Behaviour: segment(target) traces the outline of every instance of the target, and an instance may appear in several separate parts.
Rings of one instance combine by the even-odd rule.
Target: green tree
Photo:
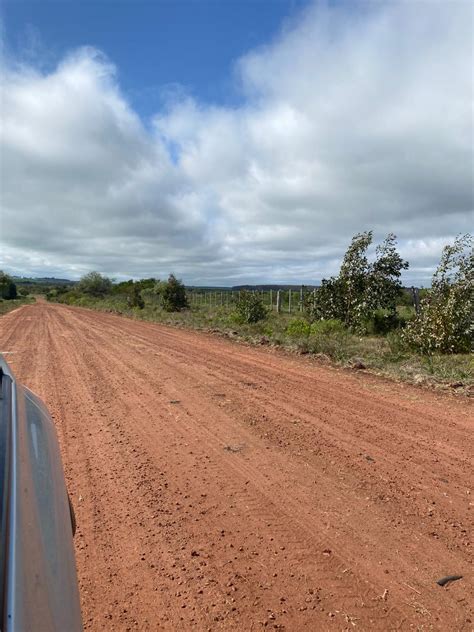
[[[9,275],[4,272],[0,270],[0,298],[8,300],[15,299],[17,296],[17,289],[16,285],[13,280]]]
[[[77,288],[81,293],[100,298],[111,292],[112,288],[112,282],[108,277],[104,276],[97,272],[93,271],[83,276],[78,283]]]
[[[160,298],[161,303],[164,310],[170,312],[176,312],[189,307],[184,284],[173,275],[175,274],[170,274],[167,282],[158,282],[155,286],[155,292]]]
[[[362,333],[366,330],[368,321],[374,318],[375,312],[380,309],[386,309],[392,317],[396,312],[396,300],[401,291],[400,275],[402,270],[408,268],[408,263],[402,260],[396,249],[396,237],[392,233],[376,248],[375,261],[371,263],[366,255],[373,238],[372,231],[355,234],[344,256],[338,276],[323,281],[315,296],[306,296],[306,310],[311,320],[326,319],[338,319],[349,328]]]
[[[156,285],[157,281],[156,279],[152,277],[152,278],[141,279],[137,282],[141,291],[146,290],[153,290],[154,286]]]
[[[396,248],[396,236],[391,232],[382,243],[376,249],[376,261],[370,266],[369,273],[369,279],[366,292],[369,309],[375,310],[380,309],[384,309],[388,310],[390,316],[394,316],[396,312],[397,301],[402,294],[402,287],[400,279],[402,270],[408,269],[409,264],[401,258]]]
[[[238,321],[246,323],[255,323],[266,318],[267,314],[267,310],[263,303],[262,299],[259,293],[242,290],[236,303],[235,310]]]
[[[457,237],[452,245],[445,246],[439,265],[432,279],[432,285],[421,301],[420,312],[413,321],[409,322],[402,335],[405,342],[410,346],[428,355],[435,352],[448,353],[470,352],[474,347],[474,260],[473,237],[468,234]]]
[[[368,231],[354,236],[350,245],[344,257],[341,267],[338,279],[339,282],[337,288],[341,294],[342,312],[339,317],[348,327],[359,328],[363,320],[367,315],[366,293],[370,275],[370,270],[366,252],[372,241],[372,231]]]
[[[140,283],[134,283],[130,292],[127,298],[127,302],[129,307],[142,309],[146,306],[140,290]]]
[[[112,293],[118,295],[122,294],[129,295],[132,290],[134,283],[133,279],[131,279],[127,281],[121,281],[123,282],[113,284],[112,289]]]

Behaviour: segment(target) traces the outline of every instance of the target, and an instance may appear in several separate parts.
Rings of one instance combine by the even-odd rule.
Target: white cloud
[[[470,3],[392,3],[350,5],[335,10],[312,5],[272,43],[245,56],[235,64],[245,99],[239,108],[207,106],[178,91],[165,110],[158,112],[147,129],[121,92],[114,66],[93,48],[73,52],[50,74],[24,66],[3,68],[1,127],[1,228],[3,266],[14,272],[75,275],[94,268],[115,276],[163,275],[172,270],[189,282],[314,281],[337,270],[337,263],[353,233],[373,227],[379,239],[391,230],[399,236],[401,250],[413,264],[406,278],[426,282],[445,242],[473,227],[472,32]]]

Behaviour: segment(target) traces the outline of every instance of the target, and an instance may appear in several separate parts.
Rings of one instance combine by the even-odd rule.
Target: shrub
[[[268,313],[266,308],[263,303],[261,296],[258,293],[242,290],[235,306],[235,317],[238,322],[251,324],[265,319]]]
[[[80,280],[77,286],[77,290],[81,293],[96,297],[102,297],[111,292],[112,288],[112,282],[108,277],[104,276],[97,272],[93,271],[83,276]]]
[[[445,246],[440,263],[432,279],[432,287],[421,301],[420,312],[413,320],[409,322],[403,333],[403,338],[408,346],[428,355],[435,352],[448,353],[459,353],[472,351],[474,344],[474,262],[473,239],[471,235],[458,236],[453,244]]]
[[[364,322],[364,327],[367,333],[378,335],[385,335],[394,330],[403,328],[407,322],[407,318],[400,314],[386,311],[381,309],[375,311],[371,317]]]
[[[127,297],[127,303],[129,307],[134,308],[142,309],[146,306],[140,290],[140,286],[138,283],[134,283],[131,288],[130,294]]]
[[[17,295],[17,289],[16,285],[11,277],[7,274],[0,270],[0,298],[8,300],[16,299]]]
[[[162,306],[165,311],[172,312],[178,312],[188,307],[188,303],[184,284],[171,273],[167,282],[160,282],[155,285],[154,293],[158,295]]]
[[[322,320],[315,322],[311,324],[311,334],[318,335],[322,335],[345,334],[346,330],[343,323],[337,319],[330,319],[328,320]]]
[[[304,337],[309,335],[311,327],[309,323],[304,320],[297,319],[290,321],[286,329],[287,335],[291,337]]]

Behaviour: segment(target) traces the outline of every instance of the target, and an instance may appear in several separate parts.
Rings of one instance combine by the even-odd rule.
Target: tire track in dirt
[[[281,532],[280,540],[288,545],[289,535],[288,522],[295,521],[287,515],[282,519],[278,519],[278,515],[282,512],[281,508],[277,509],[274,504],[267,500],[273,494],[267,490],[266,497],[262,498],[262,480],[261,482],[258,496],[254,495],[253,499],[249,500],[247,492],[245,502],[251,504],[255,509],[250,515],[257,516],[260,521],[272,519],[272,527],[273,533]],[[214,434],[202,429],[196,432],[191,424],[186,424],[186,431],[183,436],[183,440],[191,441],[197,445],[204,445],[208,451],[212,445],[214,456],[220,457],[225,444],[222,439],[217,438]],[[337,590],[340,602],[344,605],[344,600],[351,599],[345,610],[354,611],[354,604],[356,600],[353,593],[349,588],[348,583],[353,584],[357,583],[357,578],[344,577],[342,572],[344,568],[343,563],[339,562],[341,577]],[[293,556],[298,545],[299,550],[307,552],[308,548],[308,540],[315,540],[314,533],[312,537],[308,535],[307,517],[300,515],[299,519],[305,530],[304,543],[296,541],[295,530],[297,525],[293,525],[291,546]],[[230,468],[234,470],[234,478],[239,475],[247,484],[251,480],[254,484],[259,477],[258,471],[254,468],[244,467],[229,463]],[[331,561],[325,564],[326,560],[323,556],[319,563],[319,578],[313,577],[314,582],[318,583],[330,572],[334,573],[335,568],[334,555]],[[177,436],[181,429],[173,424],[171,418],[166,426],[170,441]],[[376,593],[369,594],[364,586],[359,586],[358,597],[365,595],[365,602],[368,603],[376,597]],[[227,483],[226,495],[235,497],[238,493],[238,488],[245,487],[244,483],[240,482],[230,490]],[[117,366],[120,362],[119,358],[102,357],[98,362],[102,361],[110,366]],[[219,479],[223,478],[222,466],[210,464],[210,469],[215,472],[214,478]],[[324,544],[320,542],[313,542],[313,549],[320,552],[324,550]],[[97,365],[92,373],[99,378],[104,373]],[[172,398],[177,396],[175,389],[167,390],[166,398]],[[153,400],[153,392],[146,394],[145,401]],[[267,506],[267,513],[263,518],[262,509],[263,504]],[[311,525],[313,532],[318,530],[319,525]],[[154,443],[160,442],[160,436],[155,436]],[[130,370],[130,366],[124,366],[124,372]],[[297,514],[297,507],[294,506],[293,514]],[[162,439],[163,432],[161,428],[160,433]],[[332,568],[324,568],[326,564]],[[188,411],[188,416],[193,417]],[[149,381],[145,379],[145,385]],[[141,385],[140,390],[145,386]]]
[[[37,391],[52,409],[58,427],[69,486],[78,502],[79,533],[77,555],[86,627],[92,630],[258,629],[268,627],[291,630],[435,630],[472,628],[472,582],[469,532],[472,522],[469,418],[471,405],[366,377],[362,378],[267,351],[247,348],[207,336],[102,314],[41,303],[0,319],[0,344],[13,346],[17,352],[9,358],[20,379]],[[466,578],[444,590],[433,585],[438,576],[461,570]]]
[[[412,484],[418,482],[417,477],[414,476],[414,460],[411,455],[411,452],[405,455],[403,451],[397,456],[386,454],[371,443],[369,450],[359,441],[359,445],[379,463],[386,462],[393,466],[397,465],[400,466],[400,461],[411,461],[411,468],[407,470],[404,482],[404,487],[410,489],[410,497],[422,492],[425,493],[435,485],[439,485],[443,477],[444,472],[439,473],[437,479],[431,475],[431,480],[426,480],[430,473],[430,470],[422,471],[424,483],[421,487]],[[334,414],[324,426],[323,446],[325,451],[337,449],[339,456],[339,462],[341,457],[341,448],[347,446],[346,454],[342,454],[345,459],[349,461],[355,457],[360,461],[365,468],[362,473],[364,477],[372,479],[370,485],[376,485],[380,483],[380,475],[379,471],[375,476],[372,472],[374,466],[366,462],[360,452],[358,456],[349,449],[354,445],[355,437],[351,436],[349,440],[345,439],[342,431],[335,432],[333,429],[334,424]],[[467,464],[467,458],[460,459],[459,462],[455,462],[452,455],[450,462],[451,467],[450,486],[451,495],[457,494],[459,498],[463,496],[466,500],[466,487],[462,483],[462,476]],[[400,492],[400,486],[386,477],[383,477],[381,489],[378,495],[383,495],[383,487],[389,483],[391,496],[396,498],[397,492]],[[429,510],[432,515],[432,501],[426,499],[424,506],[423,511],[414,512],[413,518],[416,522],[425,515]],[[438,500],[438,504],[444,504],[448,509],[453,500],[449,497],[442,494]],[[252,392],[252,407],[260,400],[266,397],[256,390],[257,396]],[[373,425],[366,425],[366,432],[373,436],[374,431],[377,431],[377,427]],[[460,523],[459,528],[453,535],[460,534],[460,537],[466,539],[462,532],[467,530]],[[300,411],[300,418],[306,418],[309,424],[311,420],[310,413]],[[385,437],[385,445],[391,433],[382,429],[382,441]],[[239,402],[237,407],[241,412],[246,408],[245,400]],[[278,410],[274,408],[272,416],[273,420],[278,417]],[[417,446],[417,452],[423,452],[422,448],[418,441]],[[178,381],[182,384],[186,376],[182,374]],[[406,515],[407,511],[405,501],[405,506],[399,509]],[[364,422],[358,418],[357,419],[361,427],[364,427]],[[418,459],[416,463],[418,467],[424,463]],[[466,443],[462,442],[465,446],[470,445],[466,437]],[[430,515],[431,520],[433,523],[437,521]],[[432,459],[432,452],[428,456],[428,460]],[[404,476],[403,468],[399,478]],[[286,404],[286,408],[290,413],[290,407]],[[332,438],[332,442],[327,441],[328,438]],[[299,430],[301,435],[301,425],[299,425]],[[321,432],[318,438],[321,442]],[[431,546],[437,546],[435,541]],[[319,453],[321,453],[321,446],[319,446]],[[271,407],[271,402],[266,408]],[[449,540],[453,536],[449,534]],[[284,402],[281,406],[285,407]],[[351,429],[347,429],[349,433]],[[441,486],[445,486],[444,482]],[[313,418],[315,414],[313,411]]]

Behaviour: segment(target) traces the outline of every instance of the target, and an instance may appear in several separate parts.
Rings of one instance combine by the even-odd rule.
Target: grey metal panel
[[[14,382],[12,396],[13,410],[11,436],[10,487],[8,516],[6,586],[3,631],[8,632],[80,632],[82,627],[69,508],[59,448],[54,425],[45,407],[37,397],[21,385]]]

